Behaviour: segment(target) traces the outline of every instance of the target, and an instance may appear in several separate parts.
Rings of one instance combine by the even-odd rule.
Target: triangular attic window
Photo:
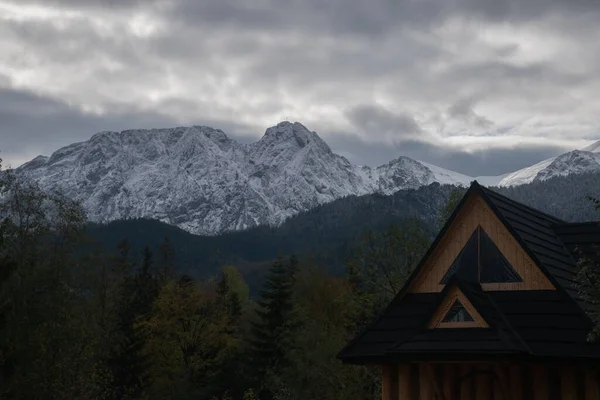
[[[471,316],[461,302],[457,298],[446,315],[442,320],[441,323],[458,322],[470,322],[474,321],[473,317]]]
[[[502,253],[493,241],[479,225],[473,233],[440,282],[440,284],[447,284],[451,276],[455,274],[459,276],[462,280],[470,282],[491,283],[505,283],[522,282],[522,279]]]
[[[480,279],[480,283],[495,283],[518,282],[522,282],[522,279],[510,264],[492,240],[483,229],[481,229],[480,236],[480,266],[481,264]]]
[[[472,235],[440,282],[440,284],[446,284],[452,275],[458,274],[460,278],[466,281],[474,282],[478,281],[478,228],[474,231]]]

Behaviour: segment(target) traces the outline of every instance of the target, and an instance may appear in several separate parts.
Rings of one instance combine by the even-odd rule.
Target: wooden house
[[[345,347],[338,356],[344,363],[380,365],[382,369],[382,396],[384,400],[580,400],[599,400],[600,345],[586,340],[593,324],[587,312],[589,306],[574,287],[579,248],[600,242],[599,223],[568,223],[502,196],[474,182],[422,260],[391,304],[368,328]]]

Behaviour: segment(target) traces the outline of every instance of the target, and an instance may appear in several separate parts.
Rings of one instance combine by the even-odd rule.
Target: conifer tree
[[[111,362],[118,399],[127,396],[138,399],[149,384],[148,379],[149,360],[143,354],[145,335],[139,327],[139,322],[149,317],[153,303],[158,294],[158,287],[157,280],[153,273],[153,255],[148,245],[142,250],[142,261],[139,268],[134,274],[126,276],[122,285],[117,315],[121,338],[118,348]],[[118,244],[119,256],[116,261],[117,268],[126,271],[132,271],[135,267],[129,259],[130,248],[129,241],[125,240]]]
[[[269,397],[269,383],[265,379],[271,371],[276,371],[288,364],[287,355],[292,345],[294,332],[298,327],[297,322],[294,317],[294,308],[293,289],[296,271],[298,270],[298,260],[293,255],[287,263],[281,259],[274,261],[269,270],[267,279],[261,292],[256,313],[256,320],[252,325],[253,341],[253,363],[259,376],[261,388],[267,392],[264,396]]]
[[[596,243],[592,244],[582,244],[576,249],[579,254],[578,267],[578,272],[575,287],[586,301],[588,305],[586,310],[594,325],[592,330],[588,335],[588,340],[592,342],[597,342],[600,338],[600,246]],[[588,195],[587,199],[593,204],[596,211],[600,211],[600,199]]]
[[[160,247],[160,277],[163,283],[173,276],[174,271],[175,257],[175,251],[170,242],[168,236],[165,236],[163,242]]]
[[[223,271],[220,275],[217,285],[216,291],[219,303],[223,306],[227,315],[228,315],[230,328],[237,323],[237,319],[242,315],[242,305],[239,293],[231,288],[227,271]]]

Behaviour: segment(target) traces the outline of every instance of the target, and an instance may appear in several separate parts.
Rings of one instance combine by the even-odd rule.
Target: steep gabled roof
[[[421,271],[424,265],[444,237],[466,202],[474,195],[479,195],[492,210],[507,229],[550,281],[556,286],[564,289],[571,288],[575,275],[575,262],[553,228],[567,223],[566,222],[508,198],[483,187],[474,181],[453,212],[418,265],[410,275],[398,296],[403,295]],[[570,292],[574,299],[577,293]]]
[[[487,293],[484,292],[479,284],[463,281],[455,274],[449,281],[444,289],[437,297],[435,308],[437,309],[447,296],[455,287],[459,289],[475,309],[483,318],[489,327],[485,328],[428,329],[427,325],[421,325],[414,333],[387,350],[387,354],[396,354],[410,352],[433,352],[438,354],[442,353],[446,354],[470,352],[483,353],[510,354],[529,353],[529,349],[512,328]]]
[[[482,187],[475,183],[484,199],[511,233],[516,238],[523,248],[557,288],[563,290],[580,303],[580,307],[585,308],[585,303],[575,289],[576,262],[554,229],[567,223],[559,219],[512,200],[489,189]]]
[[[586,339],[593,324],[585,312],[586,304],[573,287],[575,283],[577,254],[574,248],[600,243],[600,227],[596,224],[570,224],[501,195],[474,182],[471,186],[415,270],[411,274],[403,288],[380,317],[341,351],[338,357],[347,362],[364,362],[430,355],[441,357],[446,353],[460,352],[473,355],[509,354],[522,356],[545,357],[600,358],[600,344],[589,344]],[[491,321],[489,330],[461,328],[454,334],[448,329],[426,329],[426,324],[450,285],[450,280],[441,293],[409,293],[408,289],[446,233],[471,195],[480,196],[527,254],[556,288],[551,290],[504,291],[484,292],[480,285],[462,281],[457,277],[452,280],[454,285],[459,285],[485,319]]]

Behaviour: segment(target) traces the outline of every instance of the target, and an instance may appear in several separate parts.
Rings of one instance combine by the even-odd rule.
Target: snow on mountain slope
[[[557,176],[562,176],[587,172],[595,172],[599,171],[600,152],[600,140],[581,150],[576,150],[565,153],[557,157],[548,159],[531,166],[506,175],[502,178],[498,184],[500,186],[510,186],[519,185],[532,182],[538,180],[545,180]]]
[[[246,147],[250,186],[261,192],[268,203],[272,205],[272,213],[263,217],[260,221],[275,224],[296,213],[350,194],[364,194],[370,192],[370,184],[364,181],[354,166],[345,158],[333,153],[327,144],[315,133],[298,123],[282,122],[276,126],[269,128],[260,140]]]
[[[508,174],[502,179],[499,181],[498,186],[510,186],[519,185],[532,182],[538,174],[538,173],[546,168],[551,164],[554,159],[552,158],[550,159],[544,160],[536,164]]]
[[[419,161],[423,165],[427,167],[432,172],[433,176],[433,180],[442,184],[446,184],[464,186],[469,186],[470,184],[475,178],[462,174],[441,168],[434,165]]]
[[[97,133],[87,141],[63,147],[49,157],[39,156],[18,168],[17,174],[35,179],[44,189],[59,190],[82,202],[91,220],[102,222],[118,219],[142,217],[157,219],[197,234],[214,234],[266,224],[274,225],[297,213],[345,196],[375,193],[390,194],[402,189],[417,188],[434,182],[467,186],[474,178],[406,157],[400,157],[376,168],[354,165],[345,158],[334,153],[318,135],[300,124],[286,121],[267,129],[261,139],[249,145],[243,145],[231,140],[223,131],[204,126]],[[600,169],[599,154],[588,151],[571,152],[505,176],[476,178],[484,185],[511,185],[546,179],[555,176]],[[600,151],[600,141],[587,149]]]
[[[600,172],[600,154],[596,154],[589,151],[584,151],[576,150],[564,154],[554,159],[548,167],[538,173],[534,180],[536,181],[549,179],[558,176],[564,176],[572,174],[577,174],[587,172]]]
[[[126,218],[146,217],[158,219],[198,234],[213,234],[265,224],[277,224],[296,213],[347,195],[361,195],[374,192],[391,193],[401,189],[418,187],[436,181],[440,175],[446,180],[452,173],[433,167],[402,157],[376,169],[354,166],[347,159],[332,152],[328,145],[315,133],[298,123],[283,122],[268,129],[260,140],[250,145],[242,145],[228,138],[222,131],[203,126],[181,127],[169,129],[131,130],[120,132],[100,132],[87,141],[70,145],[58,150],[49,157],[40,156],[16,169],[18,174],[35,179],[43,188],[62,191],[67,195],[82,202],[91,220],[102,222]]]

